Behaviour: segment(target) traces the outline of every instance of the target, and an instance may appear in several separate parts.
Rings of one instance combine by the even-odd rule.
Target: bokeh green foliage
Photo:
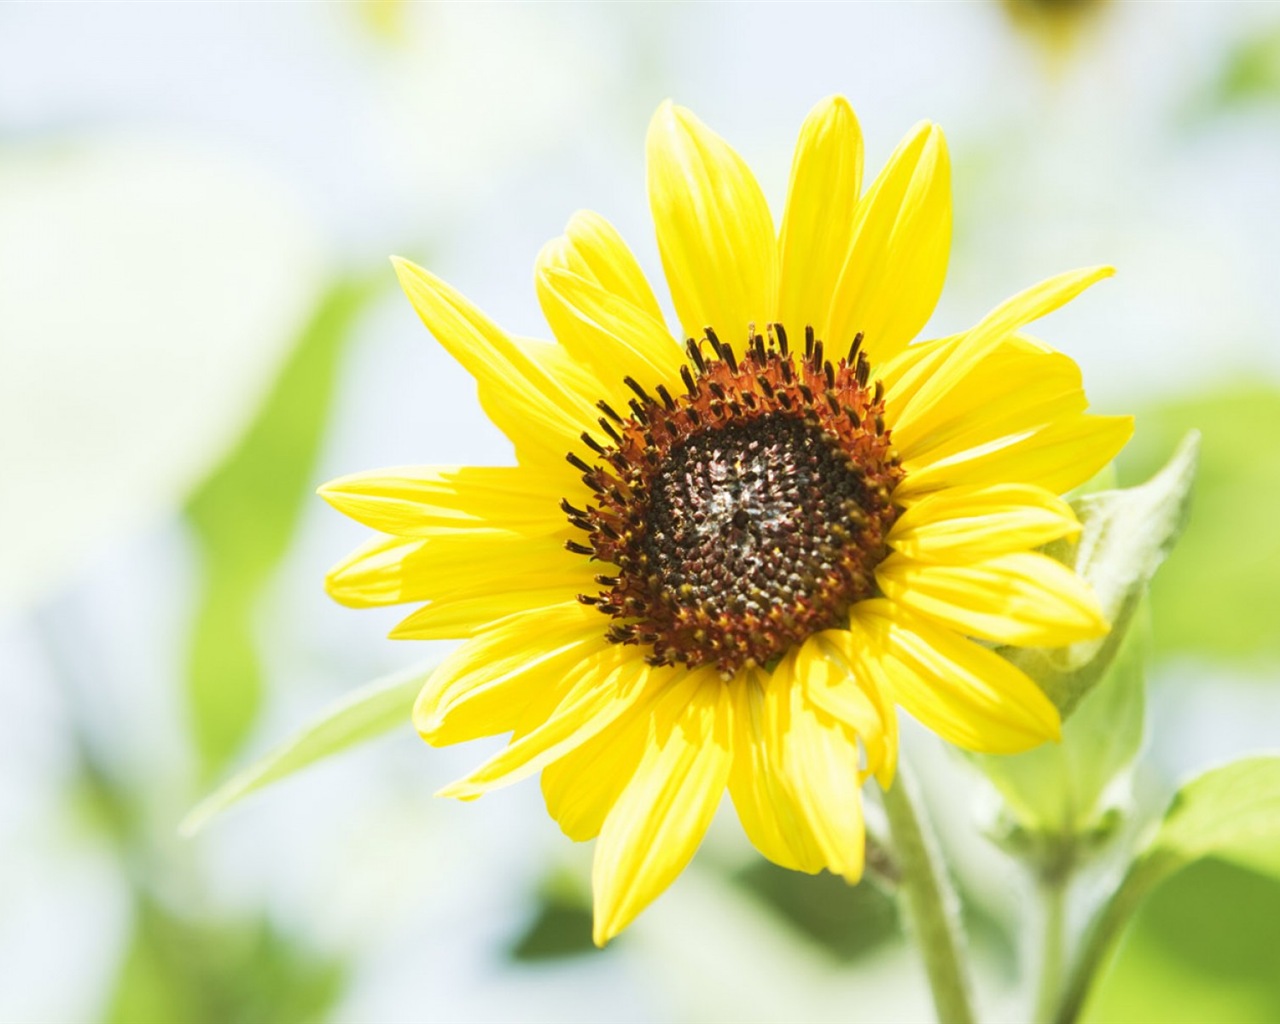
[[[775,914],[780,923],[836,964],[848,964],[903,938],[896,902],[886,889],[874,883],[851,885],[844,879],[825,872],[814,875],[784,869],[760,858],[736,869],[713,863],[710,870],[726,872],[739,893]],[[534,914],[511,943],[510,956],[520,962],[546,961],[593,952],[591,896],[577,877],[558,869],[548,874],[539,888]],[[628,940],[626,933],[606,946],[606,951],[624,948]]]
[[[1247,35],[1228,51],[1218,75],[1206,97],[1208,109],[1221,108],[1230,109],[1258,103],[1280,103],[1280,23]]]
[[[258,1024],[265,1021],[301,1024],[323,1020],[342,989],[346,972],[342,962],[299,947],[296,937],[281,934],[265,917],[249,921],[221,922],[183,917],[151,897],[140,897],[135,906],[133,940],[119,976],[105,1020],[113,1024]]]
[[[825,872],[813,875],[788,870],[761,859],[734,873],[734,880],[749,894],[770,909],[811,943],[839,962],[852,962],[902,935],[896,902],[891,894],[872,882],[851,886],[843,879]]]
[[[310,485],[335,385],[340,356],[354,320],[378,286],[367,280],[342,280],[332,286],[313,315],[261,409],[238,446],[188,501],[187,515],[200,550],[205,579],[188,659],[188,692],[193,733],[206,780],[221,770],[243,742],[262,704],[263,680],[253,629],[253,615],[257,601],[289,545],[302,509],[311,495]]]
[[[1262,385],[1211,388],[1187,398],[1154,404],[1139,412],[1136,436],[1121,458],[1121,473],[1126,480],[1144,479],[1161,463],[1176,440],[1192,427],[1202,430],[1201,460],[1190,522],[1178,546],[1152,586],[1153,639],[1156,656],[1187,655],[1266,667],[1280,659],[1280,628],[1276,625],[1280,602],[1280,536],[1275,511],[1280,503],[1280,390]]]
[[[265,682],[253,628],[259,600],[285,556],[312,491],[317,460],[335,394],[339,365],[359,316],[383,285],[380,276],[332,283],[294,343],[274,383],[238,445],[190,498],[185,512],[202,558],[202,587],[189,648],[187,687],[191,742],[197,752],[202,783],[222,770],[243,744],[263,703]],[[210,1022],[305,1022],[323,1020],[343,988],[347,967],[339,958],[314,952],[263,915],[229,916],[212,908],[200,895],[202,874],[196,848],[170,849],[170,824],[158,842],[153,825],[105,775],[95,773],[97,788],[111,790],[99,803],[119,809],[110,822],[133,898],[133,932],[105,1016],[111,1022]],[[387,716],[386,703],[392,699],[396,718],[402,720],[407,706],[399,691],[365,707],[365,718],[348,720],[342,735],[329,734],[334,743],[353,742]],[[295,762],[306,757],[305,737],[280,756]],[[236,779],[242,789],[262,784],[262,779]]]
[[[627,941],[625,935],[614,941],[602,951],[598,951],[592,940],[593,921],[590,890],[578,873],[565,867],[556,867],[545,874],[536,892],[534,909],[528,920],[512,939],[507,952],[511,959],[519,963],[535,963],[552,961],[568,957],[615,951]]]

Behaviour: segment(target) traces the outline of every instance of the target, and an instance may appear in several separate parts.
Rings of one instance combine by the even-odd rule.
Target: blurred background
[[[343,611],[323,595],[324,570],[365,536],[313,496],[325,478],[378,465],[509,460],[463,372],[446,358],[395,289],[388,254],[424,262],[515,332],[544,335],[532,289],[532,259],[579,206],[612,218],[659,281],[644,188],[643,140],[649,115],[666,96],[692,108],[743,152],[779,209],[798,126],[822,95],[846,93],[863,121],[869,176],[918,118],[942,123],[953,152],[957,223],[949,284],[930,331],[951,332],[1040,277],[1085,263],[1114,262],[1120,272],[1036,331],[1080,361],[1097,410],[1138,412],[1137,436],[1119,467],[1122,483],[1145,479],[1192,425],[1205,433],[1194,520],[1154,592],[1148,748],[1132,783],[1143,806],[1158,808],[1179,781],[1234,754],[1275,744],[1280,721],[1280,279],[1280,8],[1268,3],[976,2],[930,4],[9,4],[0,6],[0,872],[0,1019],[16,1021],[923,1020],[928,992],[884,892],[775,870],[752,853],[729,812],[675,887],[604,953],[589,948],[589,849],[571,844],[545,815],[535,782],[466,805],[432,800],[432,791],[482,758],[482,747],[430,751],[405,729],[255,797],[187,841],[175,825],[200,795],[351,689],[386,672],[441,656],[445,646],[385,641],[398,611]],[[1146,905],[1086,1013],[1090,1020],[1280,1020],[1280,882],[1210,862],[1180,874]],[[957,864],[987,1013],[1018,1020],[1017,959],[1030,891],[968,812],[983,793],[960,760],[913,733],[909,746],[938,801],[945,841]]]

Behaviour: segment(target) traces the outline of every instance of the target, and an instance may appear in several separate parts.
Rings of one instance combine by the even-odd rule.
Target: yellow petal
[[[579,211],[572,216],[558,245],[545,265],[556,266],[594,283],[626,302],[661,325],[663,320],[662,311],[639,264],[617,230],[602,216],[591,211]]]
[[[330,570],[325,579],[326,590],[333,599],[349,607],[371,607],[398,603],[409,599],[402,596],[404,589],[404,569],[406,562],[420,557],[426,542],[421,539],[394,537],[377,537],[363,544]]]
[[[653,712],[665,695],[666,690],[651,688],[645,692],[629,712],[592,739],[544,769],[541,782],[547,809],[567,836],[578,842],[596,837],[618,797],[634,775],[650,742]]]
[[[646,143],[649,197],[661,256],[672,298],[686,337],[699,337],[706,326],[715,327],[724,341],[740,347],[750,322],[762,327],[774,307],[777,272],[776,244],[772,219],[765,199],[750,169],[735,151],[691,113],[668,102],[660,106],[651,123]]]
[[[622,382],[627,375],[648,386],[677,378],[684,348],[666,331],[660,309],[636,260],[614,228],[596,213],[578,212],[570,221],[563,236],[548,243],[539,254],[534,277],[542,310],[562,346],[579,361],[591,366],[605,389],[591,399],[604,398],[620,409],[633,395]]]
[[[1015,753],[1060,737],[1060,718],[1054,705],[1027,675],[998,654],[942,626],[935,625],[881,598],[855,604],[851,614],[851,628],[861,634],[861,643],[882,687],[912,716],[947,741],[970,750],[992,753]]]
[[[876,568],[877,582],[888,599],[967,635],[1016,646],[1060,646],[1105,635],[1109,627],[1092,591],[1079,575],[1053,559],[1038,553],[1021,552],[994,556],[966,564],[941,564],[915,561],[900,554],[893,554]]]
[[[963,486],[983,486],[1004,482],[1016,482],[1036,485],[1060,494],[1088,480],[1113,459],[1132,435],[1134,418],[1127,416],[1076,415],[995,439],[935,461],[927,457],[903,461],[906,477],[894,492],[895,501],[908,501],[944,488]]]
[[[522,734],[518,725],[517,734],[509,745],[465,777],[441,789],[437,796],[465,799],[478,797],[493,789],[509,785],[535,773],[589,739],[630,710],[648,685],[664,684],[669,670],[655,669],[645,663],[635,648],[607,643],[604,648],[573,666],[551,690],[559,699],[552,713],[539,725]]]
[[[683,358],[681,350],[661,322],[629,302],[586,278],[558,267],[542,265],[541,260],[549,255],[544,247],[537,273],[537,287],[544,314],[557,337],[569,352],[593,366],[607,389],[601,395],[621,409],[634,394],[622,383],[627,375],[647,386],[677,379]]]
[[[795,831],[787,838],[806,847],[799,857],[802,863],[819,860],[825,868],[853,882],[860,878],[864,864],[865,837],[860,788],[863,776],[857,737],[853,730],[812,703],[798,677],[795,651],[774,669],[764,693],[766,744],[773,770],[778,773],[790,801],[789,812],[797,818]]]
[[[593,578],[600,568],[582,555],[566,551],[560,537],[533,537],[499,531],[476,531],[437,536],[428,540],[421,556],[408,559],[405,567],[402,600],[442,602],[494,594],[504,588],[512,591],[561,588],[564,597],[598,590]]]
[[[1080,533],[1080,525],[1071,506],[1048,489],[1022,484],[996,484],[988,486],[952,488],[930,494],[908,508],[891,528],[887,540],[896,551],[911,558],[932,561],[971,561],[994,555],[1039,547],[1058,539]]]
[[[524,708],[541,691],[559,685],[568,671],[604,647],[602,615],[573,601],[518,614],[493,623],[478,636],[457,649],[430,675],[415,704],[413,719],[419,734],[432,745],[445,745],[513,730]]]
[[[671,684],[650,717],[650,728],[645,752],[632,777],[611,808],[596,842],[593,873],[595,905],[594,941],[601,946],[621,931],[676,878],[695,853],[725,791],[731,765],[731,707],[727,691],[715,670],[702,669]]]
[[[834,351],[842,351],[859,331],[865,334],[865,348],[873,362],[884,362],[909,343],[929,319],[942,291],[949,255],[952,222],[949,154],[940,128],[922,122],[903,140],[858,206],[851,247],[831,300],[827,341]]]
[[[789,869],[815,874],[823,869],[824,864],[814,845],[806,840],[794,841],[801,819],[794,809],[792,798],[771,761],[768,746],[772,727],[765,721],[764,688],[768,683],[768,674],[755,669],[734,679],[728,688],[734,704],[733,764],[729,784],[732,800],[745,834],[761,854],[771,861]]]
[[[517,613],[538,610],[563,603],[568,595],[594,590],[585,579],[582,589],[575,591],[562,585],[541,587],[538,580],[520,580],[520,584],[530,589],[506,588],[464,597],[449,596],[440,598],[420,608],[399,622],[388,634],[391,639],[412,640],[465,639],[483,631],[497,621]]]
[[[491,527],[533,534],[560,531],[566,519],[559,507],[560,495],[544,487],[544,476],[516,467],[413,466],[369,471],[341,477],[322,486],[318,493],[335,508],[359,522],[381,532],[407,537],[425,537],[439,530]]]
[[[996,438],[1040,426],[1084,412],[1087,405],[1080,372],[1073,359],[1029,338],[1011,335],[995,345],[984,359],[961,376],[954,377],[951,388],[929,406],[912,403],[905,409],[900,396],[911,381],[900,381],[900,387],[886,391],[886,421],[892,424],[893,440],[903,459],[916,461],[935,460]],[[963,336],[949,344],[947,357],[933,364],[933,376],[950,375],[955,355],[964,342]]]
[[[393,260],[401,285],[425,325],[453,357],[476,378],[480,402],[490,419],[510,438],[519,453],[537,453],[544,459],[560,459],[582,430],[594,423],[595,413],[590,404],[542,364],[559,347],[515,338],[496,326],[460,294],[432,274],[404,259]]]
[[[986,359],[999,343],[1024,326],[1056,310],[1092,285],[1114,274],[1114,268],[1103,266],[1065,272],[1034,285],[996,307],[958,341],[944,365],[925,381],[895,418],[894,422],[908,422],[924,415],[976,367]]]
[[[565,551],[560,535],[533,536],[506,530],[476,528],[452,531],[435,531],[429,538],[378,538],[363,545],[331,570],[326,579],[326,589],[335,600],[350,607],[366,607],[420,601],[479,596],[502,589],[544,589],[562,585],[566,597],[594,589],[592,580],[595,570],[585,557]]]
[[[815,706],[851,728],[864,748],[866,755],[866,770],[861,774],[873,773],[883,787],[890,784],[896,769],[898,742],[898,722],[891,700],[881,687],[875,674],[866,663],[866,653],[848,629],[839,629],[820,632],[807,639],[797,654],[796,679],[804,688],[808,698]]]
[[[976,360],[985,349],[995,342],[1061,307],[1098,282],[1115,275],[1114,267],[1104,265],[1077,269],[1060,273],[1026,289],[997,306],[969,331],[966,343],[968,358]]]
[[[942,338],[916,342],[908,346],[886,361],[878,362],[873,369],[873,375],[885,385],[885,398],[887,411],[897,416],[910,398],[937,370],[963,335],[959,334]]]
[[[776,319],[793,332],[812,325],[820,338],[828,338],[828,312],[837,281],[851,247],[855,212],[860,192],[863,163],[863,147],[860,127],[852,108],[843,97],[829,97],[815,106],[802,126],[793,161],[786,207],[779,237],[780,263],[779,292]]]

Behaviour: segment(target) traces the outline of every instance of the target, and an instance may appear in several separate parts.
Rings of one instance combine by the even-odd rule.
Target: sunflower
[[[746,834],[765,857],[788,868],[860,878],[865,850],[860,787],[870,777],[890,786],[897,757],[896,704],[948,741],[977,752],[1018,752],[1059,736],[1059,714],[1034,682],[992,649],[995,644],[1057,646],[1104,634],[1108,625],[1082,579],[1036,549],[1080,530],[1061,494],[1109,463],[1131,434],[1130,418],[1089,416],[1077,365],[1021,330],[1112,272],[1108,267],[1069,272],[1027,289],[960,334],[913,344],[943,288],[951,231],[949,159],[941,130],[925,122],[911,131],[864,193],[860,128],[846,100],[831,97],[812,110],[799,134],[780,231],[753,174],[734,150],[686,110],[664,103],[647,137],[648,187],[663,267],[682,330],[675,338],[632,252],[603,217],[579,212],[537,258],[536,287],[554,342],[511,337],[444,282],[405,260],[394,260],[402,286],[427,328],[476,378],[481,406],[514,445],[516,466],[399,468],[347,476],[320,489],[330,504],[381,534],[330,572],[329,593],[349,606],[422,603],[391,635],[404,638],[464,640],[427,682],[413,713],[418,732],[435,746],[510,732],[509,745],[440,794],[467,800],[541,771],[547,810],[573,840],[594,839],[595,941],[615,936],[678,875],[694,854],[727,788]]]

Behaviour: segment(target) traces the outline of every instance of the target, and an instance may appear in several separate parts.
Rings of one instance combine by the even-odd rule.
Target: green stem
[[[1042,940],[1040,952],[1039,973],[1033,1018],[1036,1024],[1052,1024],[1061,994],[1065,959],[1065,913],[1068,878],[1064,877],[1042,877],[1038,887],[1041,898],[1042,919]]]
[[[1126,925],[1147,894],[1165,875],[1161,873],[1162,865],[1149,858],[1141,858],[1133,864],[1111,899],[1103,908],[1086,934],[1081,951],[1067,979],[1056,1014],[1052,1019],[1055,1024],[1075,1024],[1084,1008],[1093,986],[1103,970]]]
[[[940,1024],[971,1024],[975,1020],[966,970],[959,953],[960,924],[958,904],[927,819],[921,812],[918,790],[904,766],[900,766],[897,779],[884,793],[884,805],[901,874],[900,898],[913,935],[923,958]]]

